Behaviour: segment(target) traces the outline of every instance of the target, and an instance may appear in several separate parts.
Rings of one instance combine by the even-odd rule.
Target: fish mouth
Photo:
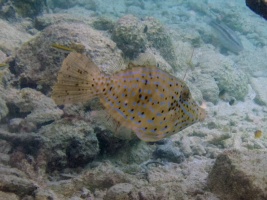
[[[198,120],[200,121],[204,121],[207,116],[207,110],[206,112],[207,106],[205,102],[204,101],[200,107],[198,115]]]

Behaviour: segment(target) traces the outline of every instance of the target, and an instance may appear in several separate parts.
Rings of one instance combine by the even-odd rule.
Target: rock
[[[84,199],[87,199],[85,198],[89,199],[94,200],[94,196],[90,190],[86,188],[82,188],[82,190],[80,194],[80,197]]]
[[[0,14],[1,18],[5,19],[9,21],[15,21],[17,16],[16,17],[16,12],[14,7],[11,3],[11,6],[9,3],[2,1],[0,1]]]
[[[267,78],[265,77],[258,77],[256,78],[250,78],[252,88],[255,90],[256,94],[256,96],[254,100],[257,104],[261,105],[265,105],[266,107],[267,103],[267,93],[265,91],[266,88],[265,87],[267,83]]]
[[[113,134],[115,133],[100,126],[99,128],[98,126],[94,128],[94,132],[96,133],[97,138],[99,142],[100,155],[113,155],[117,153],[119,149],[123,147],[125,145],[125,141],[121,139],[116,137],[117,136]]]
[[[182,137],[180,144],[181,148],[181,150],[186,157],[188,157],[193,154],[191,147],[191,142],[189,137]]]
[[[51,25],[56,24],[67,22],[74,23],[78,23],[91,24],[93,19],[89,14],[83,14],[77,15],[77,14],[78,11],[76,9],[76,13],[75,10],[73,12],[76,14],[68,13],[47,13],[36,17],[34,21],[34,27],[38,30],[42,30]],[[97,19],[96,20],[97,22]]]
[[[219,98],[219,88],[214,79],[211,75],[207,74],[205,74],[193,73],[193,78],[194,76],[195,81],[193,82],[196,87],[199,88],[203,96],[203,99],[207,101],[211,102],[214,104],[216,104],[218,102]]]
[[[197,155],[202,156],[206,154],[207,153],[205,149],[201,143],[202,142],[200,138],[194,138],[195,142],[194,140],[195,145],[192,145],[191,147],[193,155]]]
[[[124,147],[119,150],[115,156],[117,160],[123,163],[124,164],[130,164],[128,163],[135,164],[140,164],[148,160],[152,157],[153,151],[155,150],[155,146],[153,145],[149,145],[146,143],[137,139],[139,140],[134,140],[127,143]]]
[[[172,40],[169,34],[162,23],[161,23],[156,19],[152,17],[148,17],[144,19],[144,23],[147,30],[142,32],[146,32],[147,40],[151,43],[150,45],[159,51],[161,55],[174,69],[177,68],[177,58]]]
[[[219,92],[224,92],[238,100],[244,100],[244,99],[248,92],[248,85],[249,81],[247,75],[240,69],[236,68],[234,62],[225,56],[222,55],[215,52],[211,49],[205,47],[203,48],[195,49],[194,57],[192,62],[198,64],[202,74],[207,74],[214,79],[219,89]],[[205,85],[199,85],[201,91],[205,91]]]
[[[0,191],[0,200],[19,200],[20,198],[16,195],[13,193],[6,192],[8,193]]]
[[[14,52],[16,48],[20,47],[22,43],[24,43],[32,38],[33,37],[29,34],[21,31],[16,27],[5,21],[0,19],[0,28],[1,26],[0,33],[1,36],[0,41],[0,49],[7,54],[10,55]]]
[[[267,199],[267,181],[266,177],[267,155],[267,150],[248,150],[244,151],[232,150],[228,150],[218,156],[212,170],[209,175],[208,180],[208,186],[211,190],[213,192],[219,195],[223,199],[235,200],[238,199],[251,200],[249,199],[262,200]]]
[[[45,8],[46,4],[46,1],[44,0],[10,0],[14,6],[16,11],[18,14],[19,15],[23,17],[34,17],[42,13]]]
[[[189,81],[185,81],[190,90],[190,94],[191,92],[192,97],[194,100],[195,101],[200,105],[201,105],[203,101],[203,97],[201,91],[193,84]]]
[[[228,133],[224,133],[224,134],[215,135],[207,142],[213,145],[217,146],[221,148],[224,147],[222,148],[226,148],[230,146],[231,146],[231,145],[233,142],[232,135]]]
[[[33,124],[40,125],[56,120],[60,118],[63,113],[60,109],[56,107],[56,105],[52,99],[48,97],[37,91],[30,88],[25,88],[21,90],[10,89],[10,90],[4,92],[7,94],[3,94],[9,108],[10,112],[9,111],[10,118],[14,117],[16,118],[21,117],[25,117],[25,120],[21,119],[19,123],[18,121],[19,119],[16,120],[17,127],[19,126],[31,129],[27,131],[29,132],[35,129]]]
[[[68,9],[72,7],[77,6],[83,7],[87,9],[94,10],[96,10],[98,6],[98,2],[94,0],[76,0],[72,1],[58,0],[52,0],[48,2],[48,6],[53,9],[59,8],[64,9]]]
[[[6,107],[6,103],[0,96],[0,122],[1,120],[2,119],[7,116],[7,115],[9,111],[7,105]]]
[[[7,165],[9,164],[10,158],[9,154],[1,153],[0,154],[0,164]],[[1,145],[1,141],[0,143]]]
[[[12,132],[19,132],[21,128],[20,126],[23,120],[22,118],[14,118],[10,120],[8,126],[9,131]]]
[[[192,155],[197,155],[202,156],[206,154],[205,146],[203,144],[203,140],[199,137],[193,136],[191,137],[185,136],[183,137],[182,138],[180,143],[179,141],[179,145],[181,149],[181,152],[187,157],[191,156]]]
[[[39,132],[46,140],[46,141],[43,147],[43,150],[47,156],[46,163],[47,161],[47,171],[61,170],[67,167],[73,167],[84,166],[91,161],[98,155],[99,151],[99,146],[97,138],[92,128],[85,122],[81,121],[76,121],[74,125],[70,122],[62,120],[42,127]]]
[[[18,50],[15,60],[15,65],[12,67],[11,72],[16,75],[19,81],[15,83],[21,88],[28,87],[39,90],[46,94],[48,94],[51,90],[51,86],[55,83],[58,71],[65,57],[68,52],[52,47],[53,44],[58,44],[74,48],[92,58],[92,59],[102,70],[108,74],[111,74],[126,67],[121,55],[121,51],[117,48],[115,43],[98,31],[83,23],[75,22],[68,22],[66,23],[62,22],[48,27],[42,31],[43,32]]]
[[[56,195],[55,196],[54,192],[48,189],[44,189],[38,188],[34,193],[35,200],[43,200],[54,199],[58,199]]]
[[[135,16],[146,16],[146,11],[141,8],[137,6],[128,6],[126,10],[127,14],[131,14]]]
[[[173,73],[173,70],[169,63],[165,60],[164,59],[156,49],[152,48],[147,48],[145,52],[143,53],[141,53],[133,60],[131,62],[136,65],[142,65],[146,64],[154,66],[158,66],[161,69],[170,73]]]
[[[246,74],[242,71],[238,69],[233,69],[233,66],[229,67],[231,68],[225,67],[224,71],[223,69],[219,70],[214,73],[214,78],[217,83],[221,93],[221,91],[223,91],[227,92],[229,95],[237,99],[238,100],[244,100],[244,97],[247,95],[248,91],[248,79]]]
[[[112,38],[127,57],[132,58],[136,57],[139,53],[144,52],[146,49],[147,40],[146,35],[144,31],[145,25],[141,23],[138,19],[132,15],[126,15],[118,20],[114,27],[112,34]]]
[[[21,151],[17,151],[23,154],[22,149],[24,150],[27,155],[34,155],[34,156],[38,153],[39,149],[43,144],[44,143],[44,139],[41,135],[34,133],[25,133],[21,134],[13,133],[8,132],[1,129],[0,130],[0,138],[2,141],[0,144],[2,145],[0,149],[3,153],[8,153],[13,152],[11,153],[16,153],[15,148],[19,149]]]
[[[0,49],[0,63],[5,63],[5,61],[6,61],[8,57],[7,58],[7,54],[6,54],[2,51]]]
[[[109,162],[105,162],[107,163],[103,163],[96,168],[90,169],[85,170],[84,172],[77,176],[74,176],[72,179],[63,181],[57,181],[50,182],[48,186],[53,192],[59,196],[63,195],[65,198],[62,199],[68,199],[78,193],[76,192],[79,191],[83,191],[83,188],[87,188],[91,190],[91,189],[95,191],[100,190],[106,190],[111,187],[117,184],[129,182],[128,177],[121,171],[116,167],[111,166]]]
[[[21,118],[14,118],[10,120],[8,126],[8,130],[11,132],[33,132],[37,130],[37,125],[36,127],[35,123],[31,122]]]
[[[125,1],[125,5],[128,7],[133,6],[140,7],[141,9],[145,9],[145,3],[142,1],[127,0]]]
[[[156,149],[153,153],[153,154],[156,159],[159,158],[165,161],[173,162],[176,163],[180,163],[184,161],[185,159],[184,155],[183,154],[178,147],[176,147],[174,143],[172,141],[168,141],[168,142],[162,145],[158,145]]]
[[[1,166],[0,171],[1,176],[0,183],[0,191],[12,193],[14,193],[19,196],[22,197],[26,195],[30,195],[31,194],[37,189],[37,185],[32,181],[28,179],[27,178],[23,173],[16,169],[8,168],[2,168]]]
[[[125,200],[138,199],[138,197],[136,193],[134,194],[132,190],[134,189],[134,186],[132,184],[126,183],[120,183],[118,184],[117,184],[108,189],[108,190],[105,196],[104,195],[104,200]]]
[[[92,138],[86,137],[85,138],[81,140],[80,138],[73,138],[70,142],[66,149],[66,153],[68,162],[70,167],[79,167],[83,166],[94,159],[98,153],[98,141],[95,137],[92,141]]]
[[[107,31],[106,30],[110,31],[113,30],[113,29],[115,25],[115,23],[110,19],[106,17],[98,17],[97,19],[96,17],[96,21],[95,19],[92,25],[95,29],[99,30],[103,30]]]

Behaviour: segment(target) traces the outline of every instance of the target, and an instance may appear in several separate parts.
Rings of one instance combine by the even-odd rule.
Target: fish
[[[225,24],[223,22],[219,22],[215,20],[211,20],[209,23],[210,25],[215,31],[220,42],[223,47],[232,52],[237,54],[241,52],[244,48],[242,43],[240,39],[235,32],[231,29]]]
[[[261,138],[263,134],[261,130],[257,130],[254,132],[254,136],[256,140],[257,139]]]
[[[58,50],[60,50],[66,52],[74,52],[77,51],[73,48],[68,47],[64,45],[57,44],[53,44],[50,46]]]
[[[147,33],[148,30],[148,26],[146,24],[143,32],[146,33]]]
[[[267,19],[267,0],[246,0],[246,6],[250,8],[253,12],[259,15],[265,19],[266,21]]]
[[[123,126],[131,130],[142,140],[146,142],[155,142],[174,134],[199,121],[204,121],[207,112],[197,104],[192,97],[190,90],[184,81],[177,78],[162,70],[155,66],[145,65],[136,65],[129,63],[128,68],[120,71],[112,75],[107,75],[100,71],[97,65],[87,56],[76,52],[71,52],[64,60],[58,74],[57,81],[52,89],[52,98],[57,105],[71,104],[79,102],[86,102],[94,98],[99,98],[104,107],[113,118]]]
[[[5,67],[9,64],[6,63],[0,63],[0,68]]]

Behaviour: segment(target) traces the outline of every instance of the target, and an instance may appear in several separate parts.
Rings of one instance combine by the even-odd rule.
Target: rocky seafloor
[[[119,0],[113,5],[106,0],[48,1],[19,1],[7,0],[0,2],[0,64],[0,110],[0,200],[10,199],[37,200],[53,199],[122,200],[167,200],[171,199],[226,200],[262,200],[267,199],[267,95],[265,86],[267,82],[267,68],[266,64],[267,50],[267,22],[250,12],[241,0],[235,2],[184,0],[153,1],[145,0]],[[139,64],[146,63],[156,65],[180,78],[184,77],[194,97],[199,103],[206,102],[207,117],[204,122],[198,123],[162,141],[154,143],[144,143],[123,129],[117,134],[116,122],[107,119],[108,115],[97,100],[82,104],[57,106],[51,98],[51,88],[55,84],[58,71],[68,52],[52,47],[56,44],[64,45],[89,56],[108,75],[126,68],[129,61]],[[209,25],[210,18],[220,19],[236,32],[243,45],[243,50],[237,53],[232,51],[216,39],[216,34]],[[260,138],[255,138],[254,133],[257,129],[264,133]]]

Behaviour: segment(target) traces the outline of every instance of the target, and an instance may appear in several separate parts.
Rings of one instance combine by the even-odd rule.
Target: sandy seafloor
[[[48,8],[34,16],[29,17],[13,14],[11,18],[4,14],[11,4],[2,3],[0,25],[0,64],[10,60],[9,65],[0,68],[0,145],[0,199],[88,199],[92,200],[133,199],[267,199],[267,89],[267,22],[248,9],[242,0],[227,2],[221,0],[205,1],[190,0],[144,1],[118,0],[114,2],[103,0],[61,2],[47,1]],[[105,123],[105,114],[102,114],[99,104],[94,102],[88,105],[77,105],[58,108],[50,97],[51,87],[55,82],[56,74],[66,54],[49,49],[55,43],[74,41],[82,44],[85,50],[104,71],[112,72],[125,68],[128,60],[137,60],[138,55],[128,58],[122,55],[129,49],[137,54],[143,53],[129,45],[123,46],[114,32],[121,34],[127,38],[132,34],[145,45],[136,45],[136,48],[146,48],[144,60],[152,54],[163,69],[181,78],[186,74],[185,80],[189,85],[194,97],[200,102],[205,102],[207,113],[205,121],[197,123],[172,136],[162,143],[148,144],[136,139],[130,141],[114,137],[114,124]],[[228,25],[240,39],[244,49],[237,54],[227,49],[208,23],[215,19]],[[135,20],[136,31],[146,25],[149,29],[139,33],[148,35],[153,27],[163,41],[163,45],[157,45],[158,37],[148,41],[140,36],[138,31],[122,33],[114,30],[120,26],[132,26],[127,20]],[[254,134],[259,129],[263,134],[257,139]],[[53,61],[49,60],[54,53],[59,54]],[[85,40],[89,29],[91,39]],[[155,23],[159,28],[154,28],[154,19],[159,20]],[[68,39],[68,33],[73,33]],[[101,28],[96,25],[99,21]],[[46,65],[43,69],[42,62]]]

